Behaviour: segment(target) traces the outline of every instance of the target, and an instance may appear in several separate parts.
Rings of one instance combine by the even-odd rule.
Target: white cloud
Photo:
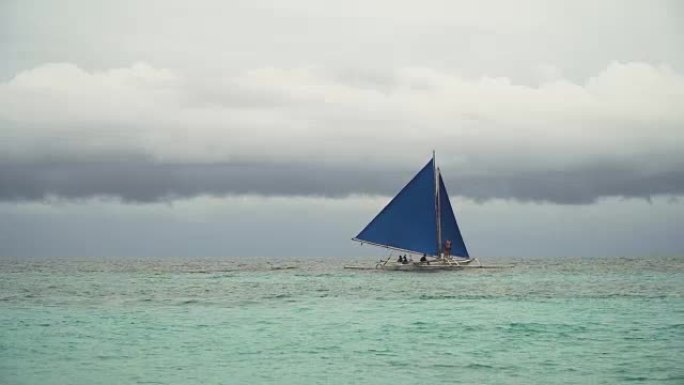
[[[558,78],[534,87],[516,84],[504,77],[469,78],[428,68],[406,68],[385,73],[367,72],[351,80],[343,74],[315,67],[290,69],[270,67],[227,75],[214,81],[194,81],[193,75],[140,64],[125,68],[88,72],[72,64],[48,64],[20,73],[0,86],[0,118],[3,122],[0,150],[5,161],[75,160],[101,160],[137,157],[166,162],[269,161],[276,162],[317,161],[338,164],[372,163],[414,165],[421,162],[436,147],[444,162],[469,173],[485,173],[495,170],[503,171],[560,169],[600,161],[626,163],[642,162],[657,154],[657,162],[678,164],[684,161],[677,144],[684,140],[684,77],[667,66],[656,66],[645,63],[613,63],[581,84]]]

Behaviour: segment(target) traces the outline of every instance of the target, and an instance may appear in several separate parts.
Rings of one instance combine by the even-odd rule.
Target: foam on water
[[[379,384],[461,383],[468,384],[549,384],[684,383],[684,258],[569,258],[519,259],[511,269],[421,273],[342,270],[348,259],[200,259],[134,260],[130,259],[8,260],[0,261],[0,384],[111,384],[136,383],[189,384],[343,384],[356,383]]]

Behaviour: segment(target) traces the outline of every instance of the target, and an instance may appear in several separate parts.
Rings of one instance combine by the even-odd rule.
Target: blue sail
[[[435,182],[434,159],[429,162],[367,226],[354,239],[379,245],[434,255],[438,254],[437,241],[437,230],[435,210]]]
[[[440,215],[441,223],[441,233],[442,241],[445,242],[450,239],[451,243],[451,255],[467,258],[469,257],[467,249],[457,223],[450,201],[449,196],[446,190],[441,174],[440,173],[439,178]]]

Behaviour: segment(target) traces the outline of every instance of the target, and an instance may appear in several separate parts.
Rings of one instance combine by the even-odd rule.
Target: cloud
[[[282,68],[267,67],[211,78],[196,79],[193,74],[140,64],[102,71],[88,71],[69,63],[46,64],[18,74],[0,86],[0,200],[40,199],[51,194],[71,198],[107,195],[138,202],[195,196],[237,194],[342,196],[355,193],[392,195],[435,150],[452,192],[476,199],[498,198],[569,203],[590,202],[604,196],[646,197],[663,194],[680,195],[684,189],[684,158],[679,145],[684,139],[684,76],[665,65],[615,62],[580,83],[566,80],[551,65],[541,64],[546,80],[534,86],[517,84],[505,77],[467,77],[430,68],[411,67],[385,71],[358,69],[340,71],[315,67]]]
[[[359,192],[378,193],[391,193],[392,184],[396,185],[398,174],[394,172],[379,174],[334,168],[322,168],[314,165],[296,164],[158,164],[143,162],[109,162],[105,163],[53,163],[0,165],[0,200],[38,200],[53,196],[75,199],[102,196],[119,197],[127,201],[142,202],[188,198],[201,195],[246,195],[251,194],[271,196],[306,195],[341,197]]]
[[[106,163],[82,163],[20,164],[0,165],[0,201],[20,201],[49,199],[53,197],[76,199],[95,197],[114,197],[130,202],[148,202],[175,200],[207,195],[218,196],[241,195],[284,196],[319,196],[339,198],[355,195],[394,195],[412,177],[412,171],[357,169],[298,164],[156,164],[144,162],[110,162]],[[600,197],[617,196],[649,199],[656,195],[684,195],[684,172],[677,170],[646,172],[622,168],[602,168],[476,176],[444,175],[451,193],[478,200],[499,199],[515,199],[521,201],[541,201],[568,204],[591,203]]]

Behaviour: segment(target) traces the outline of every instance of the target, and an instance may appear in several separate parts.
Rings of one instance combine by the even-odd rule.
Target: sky
[[[146,257],[207,256],[382,256],[386,251],[350,241],[430,158],[434,149],[466,243],[473,256],[651,256],[684,254],[684,54],[684,5],[678,1],[344,1],[167,1],[3,0],[0,9],[0,257],[119,256]]]

